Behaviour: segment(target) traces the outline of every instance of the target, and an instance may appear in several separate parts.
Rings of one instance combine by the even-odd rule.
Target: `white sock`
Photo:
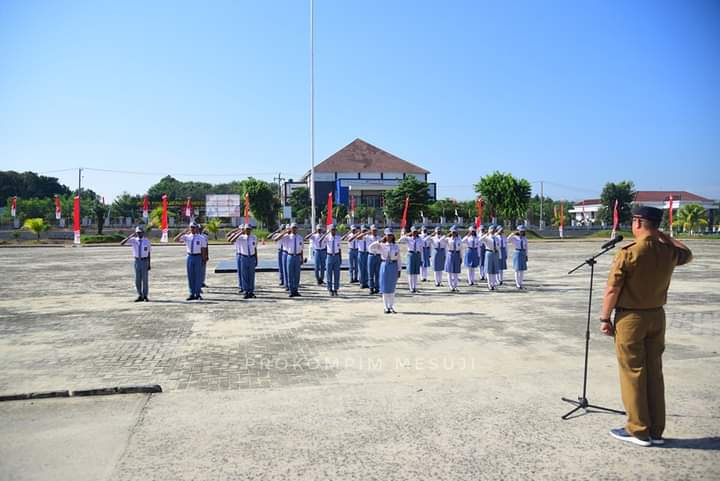
[[[475,269],[473,268],[469,268],[468,271],[468,283],[470,284],[474,284],[475,280]]]
[[[423,266],[422,265],[421,270],[422,279],[423,281],[427,280],[428,271],[427,267]]]
[[[498,274],[499,280],[501,283],[503,280],[503,272],[505,271],[501,270],[500,270]]]
[[[443,272],[441,271],[435,271],[435,280],[436,284],[441,284],[442,282],[442,276]]]
[[[395,292],[390,294],[386,294],[388,298],[388,308],[390,309],[394,309]]]
[[[389,309],[389,304],[390,306],[389,299],[389,294],[385,294],[383,293],[382,295],[384,306],[386,310]]]

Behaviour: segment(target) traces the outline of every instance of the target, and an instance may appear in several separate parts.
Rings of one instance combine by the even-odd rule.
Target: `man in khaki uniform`
[[[658,229],[662,216],[662,210],[650,207],[638,207],[633,211],[632,230],[635,241],[621,249],[617,254],[611,266],[600,319],[601,323],[600,330],[607,335],[615,335],[622,398],[628,417],[625,427],[611,430],[610,434],[615,438],[642,446],[665,443],[662,436],[665,425],[664,383],[662,369],[662,356],[665,346],[665,315],[663,307],[667,299],[667,293],[674,267],[688,263],[693,255],[686,245],[669,237]],[[611,324],[610,317],[615,308],[615,325]]]

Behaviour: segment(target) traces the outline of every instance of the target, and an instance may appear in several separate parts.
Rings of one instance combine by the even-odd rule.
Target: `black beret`
[[[634,217],[638,217],[652,221],[657,222],[661,222],[663,215],[663,211],[658,208],[646,206],[639,206],[634,208],[632,213]]]

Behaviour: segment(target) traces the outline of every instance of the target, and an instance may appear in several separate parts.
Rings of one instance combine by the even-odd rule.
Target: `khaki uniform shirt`
[[[637,240],[619,250],[614,259],[609,274],[608,285],[621,289],[616,307],[627,309],[651,309],[663,306],[667,300],[667,293],[674,267],[688,263],[692,258],[691,250],[679,248],[662,242],[657,238],[650,236]]]

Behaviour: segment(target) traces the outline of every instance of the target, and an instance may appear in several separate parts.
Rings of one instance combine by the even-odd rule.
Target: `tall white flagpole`
[[[310,70],[310,152],[311,160],[310,183],[311,209],[311,231],[313,230],[316,222],[316,204],[314,184],[314,167],[315,145],[314,105],[314,18],[314,0],[310,0],[310,54],[311,59]]]

